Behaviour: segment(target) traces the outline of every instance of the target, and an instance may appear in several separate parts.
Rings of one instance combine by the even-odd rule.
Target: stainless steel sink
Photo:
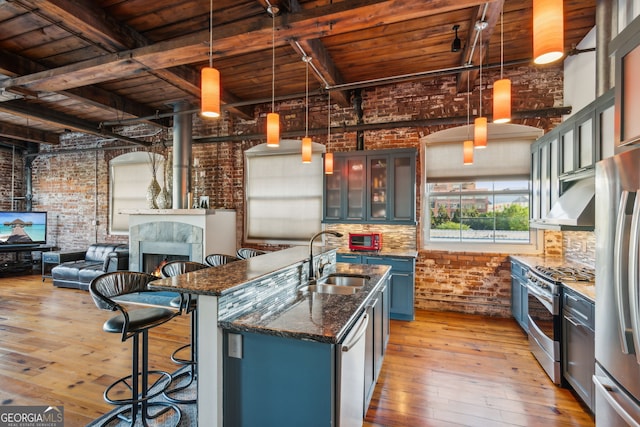
[[[319,279],[318,284],[334,285],[340,287],[361,287],[367,284],[368,280],[370,280],[369,276],[362,275],[344,274],[331,274],[324,278]]]
[[[299,289],[303,292],[307,292],[327,294],[348,295],[352,295],[360,291],[361,287],[353,286],[342,286],[331,284],[325,284],[319,283],[305,286]]]

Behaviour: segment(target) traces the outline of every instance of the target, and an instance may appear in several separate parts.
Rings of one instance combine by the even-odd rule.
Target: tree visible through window
[[[462,182],[448,182],[428,183],[427,187],[430,221],[428,236],[429,242],[478,242],[501,243],[530,243],[529,222],[529,179],[522,178],[509,180],[470,180]]]

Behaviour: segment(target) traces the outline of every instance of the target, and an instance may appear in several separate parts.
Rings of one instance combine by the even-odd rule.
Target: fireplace
[[[164,258],[188,260],[203,263],[207,254],[215,253],[235,254],[236,244],[236,232],[235,211],[229,210],[182,209],[174,210],[161,210],[126,211],[129,215],[129,269],[133,271],[142,271],[147,272],[151,268],[148,264],[159,264]]]
[[[141,242],[140,247],[140,261],[141,271],[159,276],[159,270],[163,264],[171,261],[180,260],[188,261],[193,260],[192,253],[192,245],[183,243],[169,242]]]

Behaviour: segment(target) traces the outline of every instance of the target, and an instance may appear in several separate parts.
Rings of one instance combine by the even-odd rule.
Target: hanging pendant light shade
[[[487,117],[477,117],[474,121],[474,147],[478,149],[487,148]]]
[[[493,93],[493,123],[507,123],[511,121],[511,81],[508,79],[501,79],[494,82]]]
[[[275,16],[279,10],[277,6],[269,4],[267,10],[272,16],[272,106],[271,113],[267,113],[267,147],[278,147],[280,138],[279,114],[274,112],[275,108]]]
[[[201,115],[210,118],[216,118],[220,116],[220,74],[217,69],[210,67],[204,67],[201,72]]]
[[[272,147],[278,147],[280,138],[279,125],[279,114],[275,113],[267,113],[267,146]]]
[[[503,18],[501,12],[501,67],[500,80],[494,81],[493,92],[493,123],[507,123],[511,121],[511,81],[503,77],[504,50],[503,35]]]
[[[201,115],[208,118],[215,118],[219,117],[221,113],[220,102],[220,74],[218,70],[213,67],[212,47],[213,21],[213,0],[210,0],[210,15],[209,20],[210,24],[209,39],[209,66],[202,69],[201,74]]]
[[[564,53],[564,47],[563,0],[533,0],[533,49],[534,63],[539,64],[547,64],[555,61],[561,58]]]
[[[325,152],[324,164],[324,168],[325,174],[333,174],[334,168],[334,160],[333,153],[329,152],[327,152],[326,154]]]
[[[470,77],[468,74],[467,79],[467,123],[466,127],[467,135],[467,139],[463,143],[463,165],[473,165],[474,149],[474,141],[470,139],[470,81],[469,83]]]
[[[465,140],[463,143],[463,165],[471,165],[473,164],[474,152],[474,141],[470,140]]]
[[[311,138],[305,136],[302,140],[302,162],[305,163],[311,163],[312,159],[312,142]]]

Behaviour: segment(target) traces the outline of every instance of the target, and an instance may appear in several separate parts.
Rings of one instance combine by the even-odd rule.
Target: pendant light
[[[467,139],[463,143],[463,165],[473,165],[474,143],[470,136],[470,90],[469,75],[467,78]]]
[[[309,82],[309,63],[312,59],[309,55],[305,55],[301,58],[306,64],[306,92],[305,105],[306,109],[305,130],[305,136],[302,140],[302,163],[311,163],[312,159],[312,141],[308,134],[309,108],[309,88],[308,90]]]
[[[503,10],[501,13],[501,56],[500,79],[494,82],[493,93],[493,123],[507,123],[511,121],[511,81],[503,77],[504,50],[503,41],[504,28],[503,26]]]
[[[279,114],[275,113],[275,38],[275,16],[279,10],[277,6],[269,4],[267,10],[272,16],[272,105],[271,112],[267,114],[267,147],[279,147],[280,131]]]
[[[209,21],[210,25],[209,32],[209,67],[204,67],[201,71],[201,115],[208,118],[215,118],[219,117],[221,112],[220,105],[220,74],[218,70],[213,67],[212,49],[213,29],[213,0],[210,0],[210,12]]]
[[[563,0],[533,0],[533,55],[535,64],[547,64],[555,61],[561,58],[564,53],[564,35]]]
[[[482,116],[482,74],[483,54],[482,49],[483,45],[482,36],[482,31],[487,27],[487,23],[483,21],[476,22],[476,28],[480,33],[480,44],[479,53],[480,57],[479,78],[479,116],[474,121],[474,148],[479,149],[486,148],[487,144],[487,118]]]
[[[333,174],[334,166],[333,157],[333,153],[326,151],[324,159],[324,170],[327,175]],[[331,121],[330,119],[331,105],[330,96],[330,92],[328,92],[328,96],[327,119],[327,127],[328,129],[326,146],[328,150],[330,140]]]

